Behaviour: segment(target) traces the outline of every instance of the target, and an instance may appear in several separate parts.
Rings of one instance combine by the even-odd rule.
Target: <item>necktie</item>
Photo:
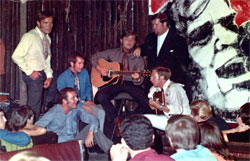
[[[124,70],[129,71],[129,65],[128,58],[128,54],[124,53],[122,60],[122,62]]]
[[[74,73],[75,78],[74,81],[74,88],[76,91],[78,98],[80,98],[80,83],[79,78],[77,74],[78,73]]]
[[[47,58],[49,54],[49,48],[50,46],[48,38],[45,36],[44,37],[42,43],[43,44],[44,54],[45,59],[47,59]]]

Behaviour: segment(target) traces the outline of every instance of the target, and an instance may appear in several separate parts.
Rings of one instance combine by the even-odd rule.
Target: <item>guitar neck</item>
[[[138,73],[141,74],[141,72],[135,71],[111,71],[112,74],[117,75],[130,75],[134,73]]]

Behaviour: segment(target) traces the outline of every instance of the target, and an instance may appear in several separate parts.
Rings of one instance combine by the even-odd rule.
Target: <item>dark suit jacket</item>
[[[172,72],[171,80],[175,82],[186,84],[186,76],[185,72],[187,72],[187,68],[190,61],[189,59],[187,47],[186,42],[184,39],[177,35],[176,34],[175,30],[171,28],[169,28],[169,30],[164,42],[160,50],[158,58],[157,55],[157,37],[154,33],[150,33],[147,37],[144,44],[141,46],[141,50],[142,56],[147,56],[147,68],[151,70],[153,68],[157,66],[162,66],[170,68]]]

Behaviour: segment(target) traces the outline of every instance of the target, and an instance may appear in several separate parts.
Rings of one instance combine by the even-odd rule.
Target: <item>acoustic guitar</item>
[[[153,100],[156,101],[157,101],[162,105],[164,105],[164,101],[165,99],[163,90],[159,91],[154,92],[153,96]],[[155,109],[156,115],[160,115],[164,114],[164,112],[160,110],[157,108]]]
[[[151,75],[151,71],[129,71],[121,70],[121,67],[119,63],[117,62],[109,62],[104,59],[100,58],[102,59],[98,59],[98,62],[99,66],[103,67],[107,69],[108,69],[108,75],[106,76],[102,76],[93,66],[91,73],[91,84],[97,87],[102,87],[112,84],[122,83],[123,77],[122,76],[126,75],[130,75],[134,73],[138,73],[141,76],[149,76]]]

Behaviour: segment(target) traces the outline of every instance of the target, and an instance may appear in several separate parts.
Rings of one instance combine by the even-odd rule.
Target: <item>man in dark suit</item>
[[[147,57],[147,68],[151,70],[152,69],[157,66],[163,66],[169,68],[172,72],[172,80],[175,82],[184,84],[186,87],[187,81],[186,77],[189,60],[188,52],[186,42],[183,38],[177,35],[174,28],[170,26],[168,22],[168,18],[166,14],[157,14],[152,17],[152,28],[153,32],[148,35],[143,45],[141,45],[141,55]],[[149,89],[152,85],[149,80],[144,83],[147,94]]]

